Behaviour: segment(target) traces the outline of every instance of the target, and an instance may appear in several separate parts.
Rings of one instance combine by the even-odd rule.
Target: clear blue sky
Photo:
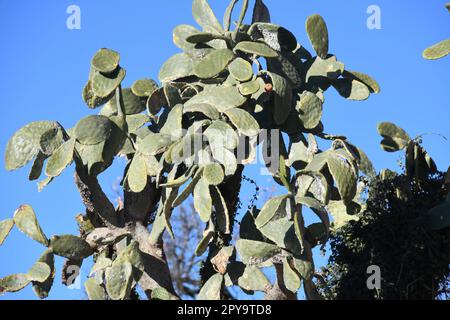
[[[105,46],[121,52],[121,65],[127,69],[126,86],[137,79],[147,77],[157,78],[158,69],[166,59],[179,50],[171,42],[173,28],[179,24],[194,24],[190,11],[191,0],[164,1],[72,0],[49,1],[0,0],[0,37],[2,44],[0,55],[0,99],[2,114],[0,118],[0,143],[2,156],[0,172],[1,192],[0,220],[11,217],[20,204],[27,203],[33,205],[46,235],[78,232],[73,217],[84,209],[72,180],[73,168],[67,171],[42,192],[38,194],[36,184],[27,181],[29,167],[9,174],[4,168],[4,147],[13,133],[23,125],[36,120],[57,120],[68,129],[81,118],[92,112],[85,107],[81,99],[81,90],[88,76],[90,59],[97,49]],[[349,102],[339,97],[331,89],[326,95],[324,123],[327,132],[346,135],[349,139],[367,152],[378,170],[385,167],[395,167],[399,155],[383,153],[380,149],[376,126],[378,122],[386,120],[399,124],[413,136],[427,132],[440,133],[450,138],[450,114],[448,102],[450,98],[450,61],[448,57],[437,61],[425,61],[420,54],[427,46],[450,37],[450,15],[444,7],[445,1],[435,0],[349,0],[343,1],[321,0],[265,0],[271,11],[273,22],[282,24],[296,34],[299,42],[310,48],[303,25],[308,15],[318,13],[324,17],[330,30],[330,50],[352,70],[367,72],[378,80],[382,88],[381,94],[372,96],[367,102]],[[44,249],[15,229],[0,249],[0,277],[17,272],[26,272]],[[424,143],[441,170],[448,168],[450,151],[449,142],[433,135],[425,137]],[[50,298],[57,299],[84,299],[83,290],[69,290],[61,285],[59,271]],[[368,5],[377,4],[381,10],[381,30],[369,30],[366,26]],[[66,29],[67,7],[74,4],[81,8],[81,30]],[[111,173],[101,177],[106,193],[113,198],[112,186],[121,172],[124,163],[118,161]],[[0,299],[35,299],[30,287],[19,293],[4,295]],[[211,0],[212,5],[221,18],[228,0]],[[257,182],[267,186],[267,177],[259,177]],[[247,173],[258,173],[259,169],[252,166]],[[58,272],[63,259],[57,259]],[[248,193],[243,193],[244,204]],[[88,273],[84,267],[83,277]]]

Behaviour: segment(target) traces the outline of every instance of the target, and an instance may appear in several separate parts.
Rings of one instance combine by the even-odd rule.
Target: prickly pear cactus
[[[446,39],[429,47],[423,51],[423,57],[426,59],[430,60],[434,60],[442,58],[446,56],[450,53],[450,39]],[[450,3],[447,3],[446,6],[447,9],[450,13]]]
[[[197,27],[184,24],[173,29],[173,41],[182,50],[166,60],[159,72],[159,82],[149,79],[139,79],[129,88],[122,88],[121,84],[126,75],[118,52],[103,48],[93,56],[89,76],[81,94],[88,108],[99,110],[98,114],[81,119],[73,128],[66,129],[55,122],[34,122],[20,129],[7,144],[6,165],[8,170],[18,169],[33,161],[29,180],[38,180],[43,170],[46,176],[38,185],[42,189],[74,162],[76,172],[75,179],[86,208],[86,215],[77,217],[81,235],[57,235],[47,239],[29,205],[20,207],[13,218],[0,223],[0,243],[4,241],[13,225],[46,247],[44,254],[28,274],[18,274],[0,280],[1,290],[14,292],[33,282],[39,297],[47,297],[54,273],[53,254],[68,259],[68,263],[79,264],[91,255],[95,263],[85,287],[90,299],[130,299],[136,286],[140,286],[150,299],[177,299],[163,251],[163,233],[173,234],[171,219],[172,211],[192,195],[195,209],[205,224],[205,232],[195,251],[197,255],[208,254],[201,271],[202,283],[198,299],[219,299],[224,297],[224,287],[237,286],[249,293],[262,290],[268,299],[294,298],[302,286],[308,299],[319,299],[314,280],[316,276],[312,251],[315,246],[325,244],[331,228],[352,219],[352,214],[359,208],[357,183],[361,176],[372,174],[373,169],[366,155],[343,136],[326,133],[321,119],[325,111],[325,91],[332,88],[348,100],[363,100],[380,91],[379,85],[368,75],[350,70],[330,52],[328,29],[323,18],[316,14],[306,19],[306,30],[314,52],[299,43],[291,31],[270,21],[269,11],[261,0],[256,1],[251,24],[244,23],[250,1],[243,0],[238,22],[231,24],[231,17],[238,1],[231,1],[221,24],[205,0],[194,0],[192,8]],[[241,221],[238,240],[232,238],[243,167],[255,160],[258,145],[265,149],[265,163],[276,182],[285,189],[285,194],[271,199],[261,208],[251,207]],[[125,201],[115,209],[103,192],[97,178],[118,156],[128,160],[121,183]],[[322,222],[306,226],[302,208],[310,208]],[[260,268],[274,267],[278,273],[277,283],[270,283]],[[393,131],[389,147],[404,147],[405,136]],[[330,143],[327,150],[319,150],[317,138]]]

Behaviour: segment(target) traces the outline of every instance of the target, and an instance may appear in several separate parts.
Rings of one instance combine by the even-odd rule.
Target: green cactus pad
[[[172,140],[170,136],[163,134],[150,134],[144,139],[138,143],[138,150],[145,155],[154,155],[159,154],[163,152],[172,144]]]
[[[276,124],[280,125],[284,123],[288,118],[293,106],[293,100],[292,89],[290,85],[285,78],[275,73],[267,72],[272,81],[274,96],[274,120]]]
[[[75,139],[72,138],[60,146],[49,158],[46,167],[45,172],[47,176],[52,177],[56,177],[60,175],[64,169],[72,163],[73,159],[73,155],[75,147]]]
[[[301,285],[301,280],[299,276],[296,271],[292,267],[287,258],[283,258],[283,278],[286,288],[290,291],[294,293],[295,293],[300,289]]]
[[[61,146],[64,141],[63,136],[63,132],[60,127],[56,127],[58,128],[53,128],[48,130],[41,135],[39,143],[40,147],[40,151],[45,155],[50,156],[57,149]]]
[[[131,88],[132,93],[137,96],[143,98],[143,97],[148,98],[157,88],[158,90],[158,85],[154,80],[150,79],[141,79],[134,82]]]
[[[93,145],[97,144],[106,140],[111,136],[112,128],[112,123],[109,118],[99,115],[92,115],[82,119],[77,123],[75,128],[74,135],[78,141],[84,145]]]
[[[226,284],[230,286],[232,285],[236,285],[243,289],[247,291],[266,291],[271,285],[269,281],[262,271],[258,268],[254,266],[247,266],[241,262],[233,262],[228,265],[227,270],[227,274],[225,277]]]
[[[327,56],[329,47],[328,30],[325,22],[323,18],[317,14],[308,17],[306,24],[306,30],[311,43],[318,56],[324,60]]]
[[[239,91],[243,96],[253,95],[254,94],[258,92],[261,88],[260,81],[256,80],[252,81],[251,81],[243,83],[238,85]]]
[[[331,56],[324,59],[319,58],[321,57],[316,57],[313,62],[311,66],[308,70],[306,76],[306,82],[310,81],[310,79],[315,80],[315,78],[326,78],[334,80],[338,78],[339,76],[343,74],[345,67],[343,63],[337,60],[335,56]]]
[[[207,138],[210,144],[214,147],[218,147],[222,146],[228,149],[233,150],[237,147],[239,142],[239,138],[236,132],[230,125],[225,122],[221,120],[217,120],[212,122],[212,124],[205,130],[204,134]]]
[[[91,62],[91,65],[97,70],[103,73],[107,74],[113,72],[118,67],[120,59],[120,57],[119,53],[110,49],[102,48],[95,54]]]
[[[333,217],[333,227],[334,229],[338,229],[344,226],[350,221],[354,220],[358,220],[358,216],[348,214],[350,213],[347,207],[344,202],[345,201],[329,201],[331,202],[327,205],[327,209]]]
[[[221,39],[228,39],[224,37],[223,36],[206,32],[196,32],[191,34],[186,38],[187,42],[192,44],[207,43],[214,40]]]
[[[262,263],[273,257],[281,252],[281,249],[275,245],[263,242],[243,239],[236,240],[236,248],[237,252],[241,258],[243,263],[247,265],[254,265]]]
[[[167,105],[167,101],[165,96],[164,93],[164,88],[161,87],[154,91],[150,96],[147,101],[146,106],[149,113],[149,114],[153,115],[157,115],[160,111],[162,107]]]
[[[54,259],[54,255],[51,249],[46,249],[43,253],[38,260],[38,262],[45,263],[50,269],[50,276],[43,282],[42,283],[38,282],[33,282],[33,290],[36,295],[41,299],[47,298],[53,284],[55,273]]]
[[[335,182],[341,197],[344,201],[349,201],[353,199],[356,193],[356,188],[357,176],[354,170],[352,165],[349,160],[339,155],[330,155],[327,160],[327,164],[331,174]]]
[[[125,69],[119,67],[116,71],[109,75],[104,75],[99,72],[94,72],[91,78],[90,78],[92,86],[92,91],[96,97],[97,96],[101,98],[105,98],[109,97],[113,94],[115,90],[122,82],[126,75]]]
[[[37,180],[41,176],[44,163],[47,158],[48,157],[41,152],[39,152],[36,157],[30,170],[28,178],[31,181]]]
[[[223,165],[225,169],[225,174],[226,176],[230,176],[234,174],[236,172],[237,168],[237,159],[233,151],[231,151],[223,147],[223,145],[212,145],[211,148],[214,159]]]
[[[426,59],[432,60],[439,59],[446,56],[450,53],[450,39],[448,39],[440,42],[426,49],[423,53],[423,57]]]
[[[9,234],[12,229],[14,225],[14,220],[12,219],[5,219],[7,220],[0,221],[0,246],[1,246]]]
[[[104,104],[109,101],[112,97],[114,93],[113,91],[109,96],[103,98],[96,95],[93,90],[92,86],[92,82],[90,79],[85,86],[83,88],[82,94],[82,98],[85,103],[89,108],[94,109]]]
[[[312,262],[301,259],[294,258],[293,260],[294,266],[297,271],[304,280],[310,280],[314,274],[314,266]]]
[[[195,65],[194,60],[190,56],[185,53],[178,53],[167,60],[163,65],[160,70],[158,78],[159,78],[160,82],[169,82],[190,76],[194,74],[193,70]]]
[[[309,92],[305,92],[300,98],[297,104],[298,111],[299,117],[305,129],[312,129],[316,128],[319,124],[322,117],[322,112],[323,108],[322,101],[318,98],[316,94]]]
[[[225,110],[225,114],[230,120],[240,133],[246,136],[251,137],[258,135],[260,128],[258,123],[252,115],[246,111],[242,109],[236,108]]]
[[[333,82],[333,86],[338,92],[341,96],[349,100],[355,100],[359,101],[366,100],[370,96],[370,92],[368,87],[363,83],[355,79],[351,80],[352,79],[342,78],[344,79],[339,79]]]
[[[198,244],[195,250],[195,255],[198,257],[202,256],[206,251],[211,240],[214,236],[214,234],[215,234],[213,230],[206,230],[202,238]]]
[[[105,274],[106,288],[109,297],[113,300],[123,300],[127,299],[129,295],[131,290],[133,273],[133,268],[130,262],[126,261],[120,263],[114,263],[111,267],[107,269]]]
[[[51,269],[49,265],[43,262],[38,261],[32,266],[28,272],[28,276],[31,282],[32,281],[42,283],[46,281],[51,275]]]
[[[134,94],[130,88],[126,88],[122,90],[122,96],[121,103],[123,112],[127,115],[131,115],[138,114],[145,110],[146,106],[147,98],[138,96]],[[117,109],[117,104],[115,96],[107,104],[117,113],[118,107]]]
[[[222,165],[220,165],[216,163],[212,163],[214,164],[209,164],[205,166],[204,165],[203,174],[203,179],[210,185],[216,186],[221,184],[223,182],[225,175],[224,177],[224,172],[221,166]]]
[[[293,34],[288,30],[278,25],[270,23],[265,23],[259,22],[253,24],[250,28],[248,32],[254,40],[260,40],[264,41],[272,48],[277,51],[294,51],[297,46],[297,40]]]
[[[88,296],[89,300],[106,300],[106,293],[104,288],[98,284],[96,282],[94,278],[90,278],[84,282],[84,287]]]
[[[185,103],[186,108],[194,104],[209,104],[215,107],[219,112],[223,112],[229,109],[241,106],[248,100],[241,95],[238,88],[233,86],[229,87],[223,86],[218,86],[216,87],[208,87],[203,91],[199,93]]]
[[[253,69],[251,64],[247,61],[242,58],[238,57],[228,66],[228,69],[231,75],[237,80],[241,82],[243,82],[247,81],[251,79],[253,75]]]
[[[35,122],[32,122],[18,130],[8,142],[5,154],[5,168],[10,171],[18,169],[24,166],[34,158],[39,153],[41,136],[46,132],[52,129],[56,129],[60,127],[57,122],[49,121],[39,121]]]
[[[220,74],[228,65],[234,58],[234,54],[231,50],[227,49],[218,49],[220,50],[215,50],[209,54],[198,63],[194,68],[194,75],[202,79],[206,79],[213,78]]]
[[[176,46],[185,51],[192,50],[195,48],[195,44],[189,43],[186,39],[191,35],[199,32],[196,28],[190,25],[184,24],[178,26],[174,28],[173,33],[173,41]]]
[[[379,84],[376,82],[377,81],[368,75],[360,72],[345,70],[344,75],[345,77],[349,76],[365,84],[369,89],[371,93],[373,93],[378,94],[381,90]]]
[[[14,216],[14,222],[18,229],[29,237],[45,246],[49,245],[48,244],[48,240],[41,228],[37,220],[36,216],[32,207],[28,205],[22,205],[15,211]]]
[[[267,201],[262,208],[258,216],[255,220],[255,224],[257,228],[261,228],[275,217],[282,215],[286,210],[286,201],[288,197],[287,195],[280,195],[282,196],[277,196]]]
[[[234,49],[235,52],[242,52],[259,56],[267,58],[274,58],[278,57],[278,53],[266,44],[259,42],[246,41],[242,41],[237,44]]]
[[[128,170],[127,177],[128,184],[132,192],[138,193],[144,190],[144,189],[147,184],[147,171],[146,164],[145,160],[143,156],[137,153],[133,158],[130,166]]]
[[[63,235],[59,236],[52,236],[50,243],[50,247],[55,254],[69,259],[81,260],[86,258],[93,254],[93,251],[89,244],[86,241],[79,237],[71,235]]]
[[[203,286],[200,291],[197,297],[197,300],[220,300],[222,287],[224,280],[224,276],[220,274],[215,274],[209,278]]]
[[[223,32],[222,26],[213,12],[210,6],[206,0],[194,0],[192,6],[192,10],[193,16],[196,22],[202,27],[204,31],[217,33],[219,34]]]
[[[21,290],[27,286],[31,281],[29,279],[27,274],[14,274],[1,279],[0,280],[0,295],[4,293],[5,292],[16,292]]]
[[[205,222],[209,221],[212,211],[212,201],[208,182],[204,177],[199,180],[195,186],[193,193],[194,199],[194,206],[199,215],[201,220]]]
[[[185,113],[189,113],[198,112],[203,114],[210,119],[214,120],[219,119],[220,115],[217,109],[211,105],[206,103],[203,103],[199,104],[188,104],[190,105],[184,107],[183,112]]]
[[[383,122],[377,125],[377,129],[379,134],[384,138],[381,143],[382,149],[389,152],[394,152],[405,148],[411,139],[407,133],[403,129],[392,123],[388,122]]]

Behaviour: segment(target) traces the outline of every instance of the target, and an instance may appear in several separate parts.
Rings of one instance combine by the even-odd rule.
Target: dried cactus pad
[[[306,22],[306,28],[309,38],[314,49],[319,57],[323,59],[326,59],[328,53],[329,45],[328,30],[325,21],[320,15],[316,14],[309,17]]]
[[[118,52],[109,49],[103,48],[102,48],[95,54],[91,62],[91,65],[97,70],[103,73],[107,74],[113,72],[118,67],[120,59],[120,56]]]
[[[15,170],[24,166],[35,157],[40,150],[40,140],[42,135],[49,130],[59,128],[59,123],[52,121],[36,121],[38,122],[33,122],[19,129],[8,142],[5,155],[5,165],[7,170]]]
[[[75,136],[77,140],[81,143],[85,145],[92,145],[97,144],[108,139],[111,135],[112,127],[111,121],[107,117],[99,115],[93,115],[84,118],[78,122],[75,128]]]

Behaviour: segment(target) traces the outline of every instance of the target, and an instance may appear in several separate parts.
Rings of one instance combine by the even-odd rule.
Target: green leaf
[[[299,117],[305,129],[312,129],[316,128],[319,124],[322,117],[323,105],[322,101],[318,98],[316,94],[310,92],[306,92],[301,95],[300,99],[297,103],[297,110],[299,114]]]
[[[215,50],[209,54],[198,63],[194,68],[194,75],[202,79],[214,78],[222,72],[234,58],[234,54],[231,50],[227,49],[218,49],[220,50]]]
[[[12,219],[5,219],[7,220],[0,221],[0,246],[1,246],[9,234],[12,229],[14,225],[14,220]]]
[[[317,14],[309,16],[306,22],[306,30],[311,43],[318,56],[323,59],[327,58],[329,46],[328,31],[326,24],[323,18]]]
[[[111,120],[107,117],[99,115],[91,115],[80,120],[77,124],[75,128],[74,135],[79,142],[85,145],[93,145],[97,144],[106,140],[111,136],[112,128],[112,124]]]
[[[281,250],[277,245],[269,244],[264,242],[248,240],[242,239],[236,240],[236,249],[244,264],[249,265],[259,264],[264,262],[281,252]]]
[[[228,265],[226,278],[229,278],[230,284],[237,285],[243,289],[249,291],[266,291],[270,286],[270,282],[264,274],[260,269],[254,266],[247,266],[241,262],[233,262]]]
[[[194,191],[194,205],[195,209],[199,214],[202,221],[206,222],[210,219],[212,211],[212,201],[208,182],[205,178],[201,178],[195,186]]]
[[[286,203],[288,196],[286,195],[277,196],[272,198],[265,203],[258,216],[255,220],[255,225],[256,223],[257,228],[260,228],[267,224],[271,220],[281,216],[286,216]]]
[[[446,39],[424,50],[423,55],[425,59],[433,60],[442,58],[446,56],[450,53],[450,39]]]
[[[160,82],[169,82],[190,76],[192,76],[194,72],[194,67],[195,65],[193,59],[185,53],[178,53],[167,60],[160,69],[158,79],[159,77]]]
[[[81,260],[86,258],[93,254],[93,251],[89,244],[86,241],[79,237],[71,235],[63,235],[59,236],[52,236],[50,243],[50,247],[55,254],[72,260]]]
[[[407,133],[404,130],[393,123],[389,122],[383,122],[378,124],[377,128],[378,132],[384,139],[381,144],[382,148],[386,151],[392,152],[400,150],[405,148],[411,139]]]
[[[204,31],[210,32],[221,33],[224,31],[221,24],[217,19],[207,1],[205,0],[194,0],[192,7],[193,16],[196,22],[202,27]]]
[[[238,53],[238,51],[263,57],[268,58],[274,58],[278,57],[278,53],[267,45],[267,44],[261,42],[243,41],[238,43],[235,47],[233,51]]]
[[[106,294],[105,290],[101,285],[97,284],[95,279],[94,278],[90,278],[84,282],[84,287],[88,296],[89,300],[106,300]]]
[[[114,263],[111,267],[107,269],[105,273],[106,289],[109,297],[113,300],[124,300],[128,298],[132,287],[133,268],[130,262],[125,261],[120,263]]]
[[[43,262],[38,261],[32,266],[28,272],[28,276],[31,282],[32,281],[42,283],[46,281],[51,275],[52,271],[49,265]]]
[[[41,136],[46,132],[52,129],[56,129],[60,127],[57,122],[49,121],[39,121],[35,122],[32,122],[18,130],[8,142],[5,154],[5,168],[10,171],[18,169],[26,165],[30,161],[39,153]]]
[[[31,281],[29,279],[27,274],[14,274],[0,279],[0,295],[4,293],[5,292],[16,292],[21,290],[27,286]]]
[[[19,230],[34,240],[46,246],[48,245],[48,240],[40,227],[35,214],[31,206],[27,205],[22,205],[15,211],[14,216],[14,221],[15,225],[19,228]]]
[[[221,296],[221,291],[224,279],[223,275],[219,274],[215,274],[209,278],[203,286],[200,291],[197,297],[197,300],[220,300]]]
[[[253,69],[251,64],[247,61],[242,58],[238,57],[228,66],[229,71],[232,76],[237,80],[241,82],[243,82],[247,81],[251,79],[253,75]]]
[[[136,153],[133,158],[131,162],[130,166],[128,170],[127,177],[128,184],[132,192],[137,193],[143,191],[147,184],[147,170],[146,163],[144,158],[140,153]]]
[[[94,72],[90,80],[91,80],[92,91],[95,96],[102,98],[106,98],[112,95],[116,89],[121,84],[125,77],[126,73],[125,69],[118,67],[112,74],[106,75],[99,72]]]
[[[55,275],[54,255],[51,249],[46,249],[42,254],[38,260],[38,262],[45,263],[50,269],[50,275],[45,281],[41,283],[37,282],[33,282],[33,290],[36,295],[41,299],[47,298],[52,287]]]
[[[236,108],[232,108],[234,109],[229,109],[225,111],[225,115],[226,115],[241,134],[249,137],[253,137],[258,135],[260,130],[259,124],[251,114],[246,111],[242,109]]]
[[[203,173],[203,179],[210,185],[216,186],[221,184],[224,180],[224,172],[221,166],[222,165],[220,165],[216,163],[211,163],[213,164],[208,164],[204,166]]]
[[[207,87],[201,92],[196,95],[184,104],[188,107],[195,104],[208,104],[214,106],[219,112],[223,112],[229,109],[241,106],[248,100],[241,95],[238,88],[233,86],[228,87],[224,86],[213,86],[211,87]]]
[[[73,159],[73,155],[75,147],[75,139],[72,138],[60,146],[49,158],[46,167],[45,172],[48,177],[56,177],[60,175],[64,169],[72,163]]]

